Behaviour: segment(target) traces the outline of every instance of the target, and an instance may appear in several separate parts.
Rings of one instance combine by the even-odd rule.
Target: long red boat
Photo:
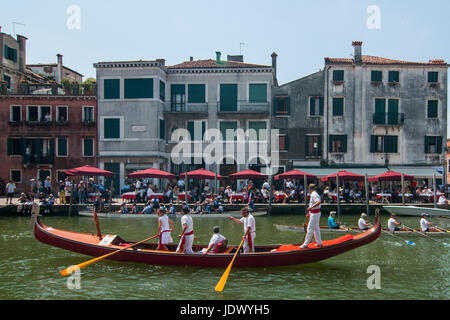
[[[255,246],[255,253],[240,253],[234,263],[234,267],[268,267],[292,265],[311,263],[327,259],[362,246],[372,242],[380,236],[381,230],[378,213],[374,226],[365,232],[355,235],[348,234],[333,240],[323,241],[323,247],[315,247],[315,243],[311,243],[308,248],[300,249],[298,245],[267,245]],[[108,258],[112,260],[160,265],[182,265],[208,267],[227,267],[238,246],[228,246],[224,253],[220,253],[204,255],[197,253],[191,254],[175,253],[176,245],[168,245],[169,251],[155,251],[157,243],[143,243],[115,254]],[[36,217],[34,228],[34,234],[37,240],[46,244],[89,256],[98,257],[118,250],[137,242],[126,241],[116,235],[103,235],[102,240],[95,234],[74,232],[57,229],[43,224],[40,219]],[[193,248],[195,253],[208,246],[196,244]]]

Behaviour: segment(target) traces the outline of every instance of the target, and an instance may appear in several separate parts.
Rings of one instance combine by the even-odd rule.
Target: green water
[[[240,300],[247,299],[450,299],[449,278],[450,274],[449,259],[449,248],[419,235],[402,236],[402,239],[413,241],[416,245],[411,247],[401,240],[385,235],[368,245],[321,262],[305,265],[271,268],[233,268],[224,292],[218,294],[213,290],[224,270],[214,268],[157,266],[132,263],[123,263],[104,260],[81,270],[81,289],[68,289],[66,285],[67,278],[60,277],[58,270],[91,259],[86,256],[45,245],[34,239],[29,218],[7,217],[0,219],[0,299],[193,299],[197,300],[222,299]],[[289,216],[256,217],[257,233],[256,244],[292,243],[301,242],[304,233],[278,231],[273,224],[285,224],[298,225],[304,222],[304,216]],[[100,219],[103,233],[117,234],[128,240],[141,240],[156,233],[156,219]],[[242,236],[242,226],[225,219],[194,219],[197,243],[208,243],[213,225],[220,226],[222,234],[229,238],[229,244],[238,244]],[[44,222],[48,225],[62,229],[85,232],[94,232],[95,228],[91,217],[45,217]],[[367,268],[371,265],[378,265],[381,271],[381,290],[371,290],[367,289]],[[408,225],[417,227],[419,218],[401,217],[400,221]],[[344,217],[340,220],[350,225],[356,225],[358,215]],[[442,227],[450,228],[450,220],[430,219]],[[434,238],[441,242],[450,242],[450,238]],[[324,240],[337,236],[322,234]],[[179,218],[174,227],[180,230]],[[385,226],[388,217],[381,217]],[[322,216],[322,224],[326,224],[326,217]]]

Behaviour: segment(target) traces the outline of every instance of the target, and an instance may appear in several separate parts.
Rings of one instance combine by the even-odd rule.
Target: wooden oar
[[[80,269],[85,267],[100,260],[104,259],[119,252],[123,251],[127,249],[135,246],[160,236],[159,234],[156,235],[138,242],[131,245],[118,250],[99,257],[90,260],[82,263],[75,266],[71,266],[67,268],[60,271],[61,276],[66,276],[72,274],[77,268]]]
[[[241,241],[236,251],[236,252],[227,268],[220,279],[215,288],[215,291],[220,292],[222,292],[226,283],[227,279],[229,275],[234,261],[243,243],[249,232],[249,230],[248,229]]]
[[[443,243],[432,238],[424,233],[419,231],[415,229],[410,227],[403,224],[403,226],[412,231],[420,234],[423,236],[427,237],[427,238],[440,244],[443,244],[444,246],[448,246],[448,243]]]
[[[401,240],[402,241],[406,242],[406,244],[413,246],[417,245],[414,242],[402,239],[400,237],[396,236],[389,232],[383,230],[381,231],[393,237]]]

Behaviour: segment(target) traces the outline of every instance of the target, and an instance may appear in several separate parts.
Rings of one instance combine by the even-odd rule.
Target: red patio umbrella
[[[114,174],[110,171],[108,171],[87,165],[85,166],[79,167],[63,171],[63,173],[68,175],[87,176],[113,176]]]
[[[346,170],[342,170],[342,171],[337,172],[322,178],[321,181],[324,182],[335,181],[337,173],[339,173],[339,180],[341,181],[345,180],[356,181],[364,181],[365,177],[364,175],[361,175],[345,171]]]
[[[187,173],[188,178],[195,179],[203,179],[203,180],[207,179],[211,179],[211,180],[215,179],[216,175],[215,173],[204,169],[198,169],[196,170],[195,170],[188,172]],[[220,180],[224,179],[224,177],[218,174],[217,175],[217,179]],[[179,176],[183,178],[185,177],[186,173],[181,173]]]
[[[249,169],[238,172],[230,175],[229,176],[230,179],[267,179],[268,176],[259,172]]]
[[[293,170],[283,173],[279,174],[274,177],[275,180],[284,179],[304,179],[305,174],[308,180],[313,180],[317,179],[317,176],[297,170]]]
[[[128,177],[133,178],[164,178],[168,179],[175,178],[175,175],[155,168],[150,168],[148,169],[139,171],[128,174]]]
[[[393,171],[388,171],[386,172],[370,178],[368,180],[369,182],[386,181],[400,181],[402,173],[397,172]],[[404,174],[404,179],[407,180],[414,180],[414,176]]]

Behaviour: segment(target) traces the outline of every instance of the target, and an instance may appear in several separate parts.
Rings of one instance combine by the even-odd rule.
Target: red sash
[[[181,252],[184,251],[185,237],[186,236],[192,235],[194,234],[194,230],[190,231],[192,232],[185,233],[183,234],[180,245],[180,250]]]
[[[249,248],[249,252],[253,252],[253,245],[251,236],[251,232],[252,231],[248,232],[247,237],[247,243]]]
[[[159,245],[163,244],[161,242],[162,238],[162,234],[165,232],[169,232],[172,230],[169,229],[167,230],[161,231],[161,233],[159,235],[159,243],[158,241]]]
[[[313,213],[320,213],[321,212],[320,209],[311,209],[310,212]]]

